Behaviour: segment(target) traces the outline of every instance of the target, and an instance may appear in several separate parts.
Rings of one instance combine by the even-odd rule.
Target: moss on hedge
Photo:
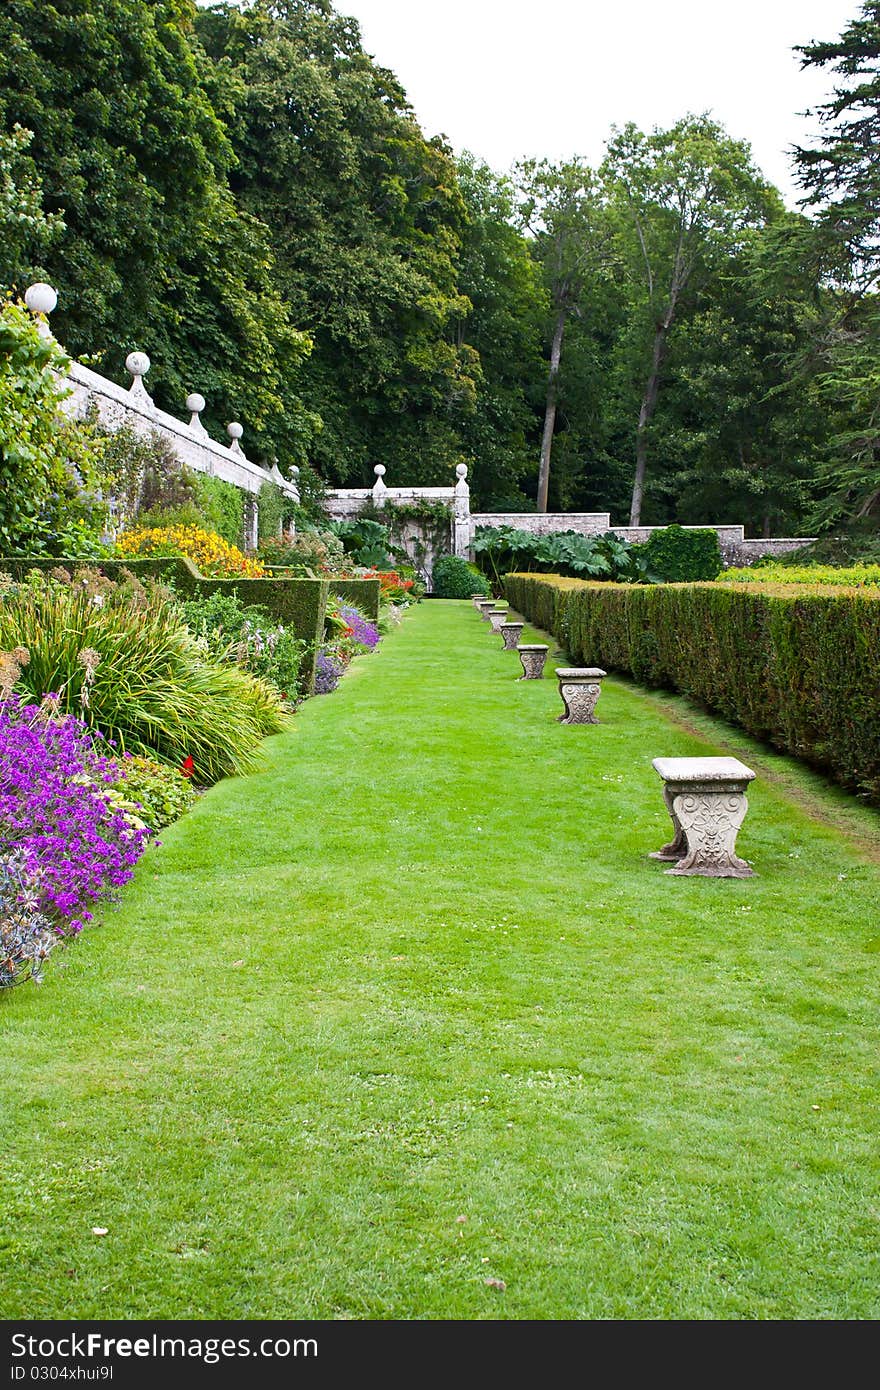
[[[704,583],[650,586],[599,584],[544,575],[505,575],[505,593],[514,609],[555,636],[573,661],[623,671],[646,683],[679,691],[759,737],[817,767],[875,804],[880,804],[880,594],[774,584],[766,586]]]

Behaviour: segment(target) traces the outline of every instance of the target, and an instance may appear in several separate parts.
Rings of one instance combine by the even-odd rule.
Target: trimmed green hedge
[[[369,619],[375,621],[379,615],[380,595],[381,585],[379,579],[339,579],[329,576],[329,585],[331,593],[355,605]]]
[[[804,587],[702,584],[650,586],[594,584],[554,576],[505,575],[505,593],[512,607],[556,637],[574,663],[594,664],[631,674],[642,683],[676,689],[753,734],[825,771],[844,785],[880,805],[880,596],[824,591],[804,592]]]
[[[239,577],[213,578],[204,577],[187,558],[155,557],[92,561],[84,559],[0,557],[0,569],[17,578],[34,568],[47,571],[60,566],[71,572],[78,568],[98,569],[112,579],[123,568],[138,576],[159,578],[172,582],[180,592],[192,598],[217,592],[237,595],[243,603],[263,606],[279,623],[294,630],[295,636],[309,643],[309,654],[303,664],[303,686],[310,692],[313,688],[317,650],[323,640],[326,605],[329,592],[329,580],[313,578],[294,578],[280,579]]]

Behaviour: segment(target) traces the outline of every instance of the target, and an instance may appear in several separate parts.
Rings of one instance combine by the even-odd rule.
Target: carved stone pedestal
[[[487,610],[487,616],[493,632],[499,632],[502,624],[507,616],[507,609],[494,608]]]
[[[755,773],[737,759],[726,757],[701,758],[655,758],[652,764],[664,782],[664,797],[675,831],[674,839],[649,857],[675,864],[665,871],[669,874],[743,878],[754,875],[751,866],[735,854],[736,835],[749,808],[745,792]]]
[[[498,629],[503,638],[503,649],[508,650],[516,650],[519,642],[519,638],[524,626],[524,623],[508,622],[503,622]]]
[[[479,611],[481,604],[492,601],[486,598],[485,594],[480,593],[476,593],[471,596],[473,605]]]
[[[518,679],[541,679],[549,647],[542,644],[519,644],[517,648],[523,669],[523,675]]]
[[[495,601],[491,599],[482,599],[475,605],[477,610],[483,620],[488,622],[488,612],[495,607]]]
[[[557,722],[570,725],[575,724],[599,724],[593,713],[601,691],[601,680],[607,673],[599,668],[556,668],[555,672],[559,686],[559,692],[565,707],[565,712],[557,718]]]

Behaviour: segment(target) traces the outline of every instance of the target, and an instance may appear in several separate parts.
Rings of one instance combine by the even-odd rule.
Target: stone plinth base
[[[745,792],[755,773],[735,758],[709,757],[705,758],[655,758],[652,764],[664,782],[664,798],[675,830],[674,839],[649,857],[675,864],[665,871],[669,874],[743,878],[754,875],[751,866],[735,854],[736,835],[749,808]]]
[[[570,725],[575,724],[598,724],[594,712],[601,690],[601,681],[607,673],[599,668],[556,668],[559,690],[565,708],[563,714],[558,717],[557,722]]]
[[[487,617],[493,632],[500,632],[501,625],[505,620],[507,616],[507,609],[502,609],[496,608],[487,610]]]
[[[519,623],[503,622],[498,629],[503,639],[503,649],[508,650],[516,650],[518,646],[520,636],[524,627],[524,623]]]
[[[549,649],[548,645],[536,644],[519,644],[517,648],[523,669],[523,676],[518,679],[542,679],[544,666]]]

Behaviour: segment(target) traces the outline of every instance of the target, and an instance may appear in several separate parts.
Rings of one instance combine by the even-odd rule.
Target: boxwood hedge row
[[[817,767],[876,804],[880,804],[880,594],[772,584],[724,585],[710,583],[640,586],[588,582],[543,575],[508,574],[504,582],[509,603],[533,623],[553,634],[574,662],[628,673],[643,684],[677,690],[751,733]]]

